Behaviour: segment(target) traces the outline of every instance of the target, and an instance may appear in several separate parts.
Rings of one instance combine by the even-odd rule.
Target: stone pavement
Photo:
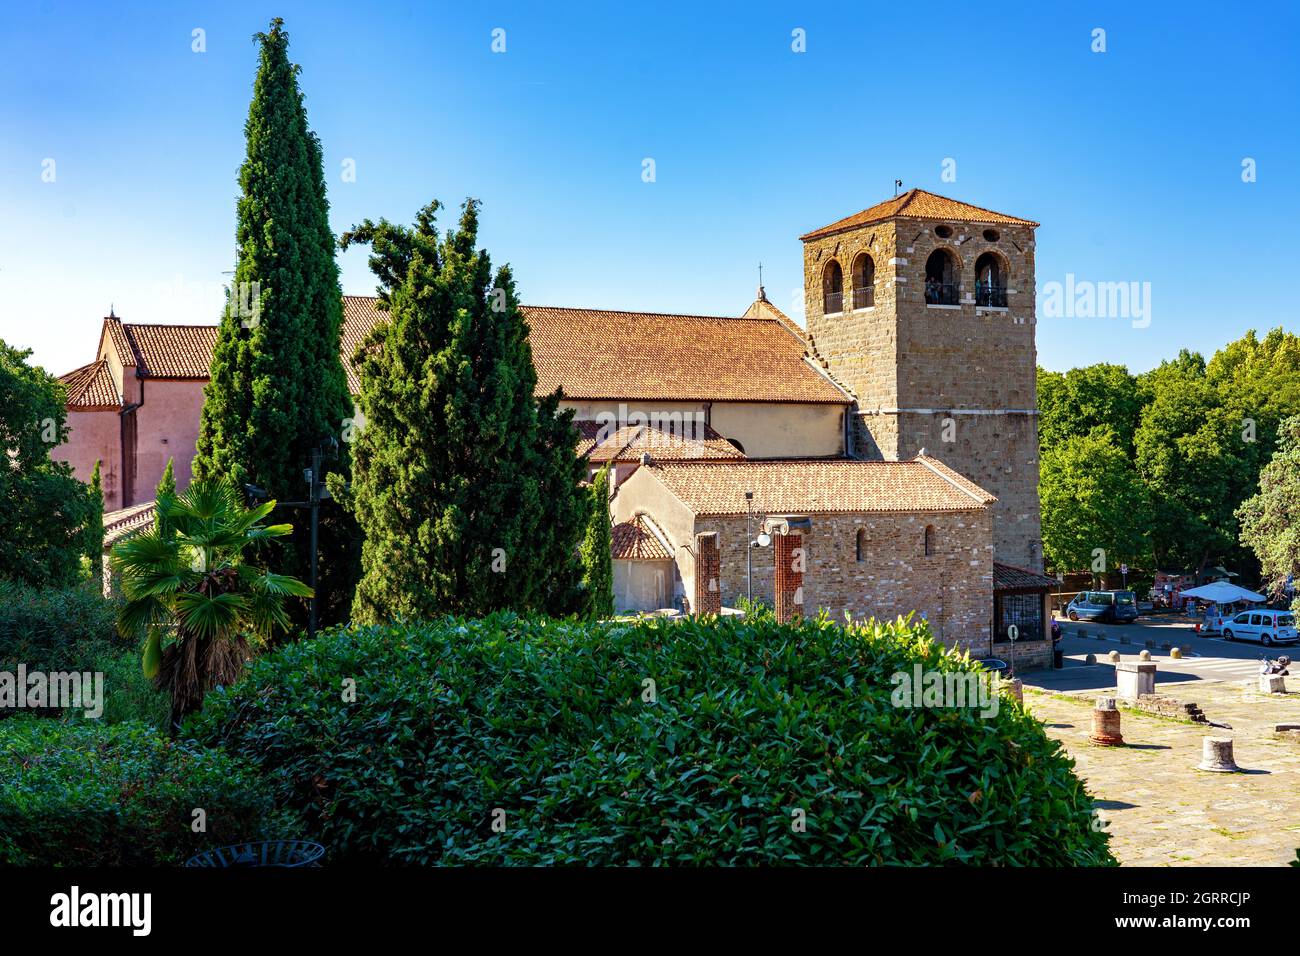
[[[1275,723],[1300,723],[1300,677],[1292,673],[1286,696],[1258,694],[1255,680],[1161,683],[1159,693],[1198,703],[1210,721],[1232,725],[1230,730],[1143,715],[1124,709],[1122,720],[1123,747],[1100,747],[1088,743],[1093,701],[1107,691],[1059,695],[1025,687],[1024,703],[1074,758],[1111,837],[1111,850],[1122,864],[1132,866],[1248,866],[1289,864],[1300,845],[1300,734],[1286,740],[1273,737]],[[1198,771],[1204,736],[1226,736],[1234,738],[1235,760],[1245,773],[1226,774]]]

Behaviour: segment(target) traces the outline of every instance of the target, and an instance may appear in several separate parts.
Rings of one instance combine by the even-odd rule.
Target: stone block
[[[1135,701],[1141,696],[1154,694],[1157,666],[1154,662],[1140,661],[1127,661],[1118,663],[1116,667],[1117,693],[1122,700]]]
[[[1259,691],[1263,693],[1274,694],[1286,694],[1285,679],[1284,675],[1267,675],[1261,674],[1259,677]]]

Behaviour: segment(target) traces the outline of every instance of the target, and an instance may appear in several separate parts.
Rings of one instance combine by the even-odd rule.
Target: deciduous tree
[[[1257,556],[1266,585],[1275,593],[1281,593],[1287,584],[1300,575],[1300,415],[1286,419],[1281,425],[1278,449],[1261,473],[1257,493],[1242,503],[1237,513],[1241,523],[1241,542]]]
[[[1150,508],[1145,489],[1114,432],[1104,426],[1043,452],[1040,485],[1044,550],[1049,568],[1063,572],[1090,570],[1095,574],[1117,572],[1122,562],[1141,567],[1149,566],[1151,555],[1147,534],[1150,521]]]
[[[82,556],[95,560],[100,552],[103,530],[94,546],[95,497],[87,485],[77,480],[69,463],[51,458],[51,450],[67,440],[66,392],[58,380],[40,368],[27,364],[31,351],[17,350],[0,340],[0,448],[8,453],[0,454],[0,576],[40,587],[68,586],[82,577]]]

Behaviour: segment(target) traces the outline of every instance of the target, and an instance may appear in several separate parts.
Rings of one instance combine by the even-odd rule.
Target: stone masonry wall
[[[925,615],[937,637],[945,643],[971,649],[979,657],[990,653],[992,614],[992,538],[990,511],[980,510],[957,514],[896,514],[888,513],[813,515],[811,532],[804,536],[803,614],[813,616],[825,608],[833,619],[843,620],[846,610],[856,619],[875,618],[886,620],[912,612]],[[745,561],[746,521],[743,517],[699,517],[696,532],[719,532],[722,604],[733,608],[746,593]],[[772,606],[775,592],[774,549],[770,547],[753,550],[753,593],[755,599]],[[935,528],[935,555],[924,555],[924,530],[927,524]],[[856,561],[857,530],[865,530],[864,561]]]
[[[854,455],[865,458],[906,459],[923,449],[999,497],[994,509],[994,548],[998,561],[1037,570],[1042,568],[1041,524],[1038,494],[1034,255],[1034,234],[1029,227],[948,222],[954,234],[941,239],[933,221],[899,220],[812,240],[804,248],[806,317],[814,348],[830,372],[858,398],[851,429]],[[960,264],[957,272],[959,305],[930,305],[925,302],[925,263],[931,252],[940,247],[950,250]],[[1006,309],[975,306],[975,261],[990,250],[1000,258],[1008,291]],[[874,307],[852,310],[853,261],[865,249],[875,260]],[[844,311],[828,315],[823,310],[823,275],[831,258],[844,268]],[[996,229],[996,240],[983,236],[987,228]]]

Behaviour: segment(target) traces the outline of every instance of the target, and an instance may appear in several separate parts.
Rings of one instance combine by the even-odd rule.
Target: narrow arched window
[[[858,563],[864,562],[866,553],[866,534],[865,529],[858,529],[855,538],[855,556]]]
[[[935,528],[931,525],[927,525],[924,531],[924,556],[933,556],[935,553]]]
[[[874,305],[874,294],[875,272],[874,261],[870,255],[862,253],[855,260],[853,270],[853,309],[860,309],[867,308]]]
[[[975,264],[976,284],[976,306],[1007,308],[1007,293],[1005,269],[999,256],[989,251],[978,257]]]
[[[842,269],[837,261],[833,260],[826,265],[823,276],[823,314],[830,314],[842,312],[843,308],[843,278]]]
[[[928,305],[957,305],[960,267],[955,255],[949,250],[940,248],[932,252],[927,259],[925,270],[925,300]]]

